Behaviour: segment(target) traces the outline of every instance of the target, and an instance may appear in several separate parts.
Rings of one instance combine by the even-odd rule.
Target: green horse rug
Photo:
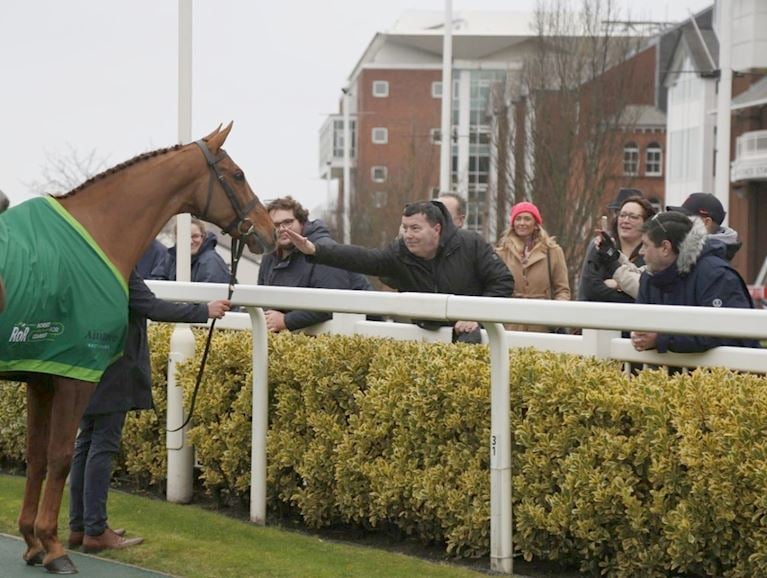
[[[125,281],[88,232],[52,197],[39,197],[15,206],[0,215],[0,276],[5,283],[6,299],[5,308],[0,315],[0,376],[11,377],[23,372],[47,373],[97,383],[105,369],[122,353],[128,318],[128,289]]]

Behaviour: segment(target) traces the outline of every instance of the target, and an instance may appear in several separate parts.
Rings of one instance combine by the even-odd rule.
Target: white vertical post
[[[725,211],[729,209],[730,174],[731,140],[731,117],[732,83],[733,73],[731,65],[732,11],[732,0],[719,0],[719,64],[720,76],[718,85],[716,145],[717,149],[716,159],[715,194],[722,204]]]
[[[504,326],[499,323],[486,323],[485,327],[489,340],[491,363],[491,437],[490,441],[491,501],[491,571],[509,574],[513,574],[512,505],[511,465],[510,398],[508,346]]]
[[[343,91],[342,108],[343,106],[343,141],[344,145],[343,154],[343,197],[344,201],[343,220],[343,240],[344,244],[351,244],[350,229],[350,214],[351,192],[350,166],[351,162],[351,138],[350,115],[350,95],[351,87],[346,87]]]
[[[191,142],[192,118],[192,0],[179,0],[178,59],[178,142],[183,144]],[[183,214],[177,216],[177,246],[176,279],[180,281],[189,281],[191,265],[190,228],[190,214]]]
[[[252,427],[250,517],[251,522],[264,526],[266,522],[267,450],[266,446],[268,426],[268,333],[262,308],[248,307],[252,325]]]
[[[584,354],[593,356],[599,359],[610,359],[612,350],[612,340],[622,337],[620,331],[597,329],[584,329],[582,331],[582,338],[584,346]]]
[[[468,199],[469,187],[469,172],[471,149],[470,144],[471,114],[471,71],[464,70],[459,73],[458,82],[459,106],[457,132],[457,190],[463,197]]]
[[[452,112],[452,0],[445,0],[445,19],[443,39],[442,91],[441,108],[441,133],[440,156],[440,192],[447,192],[452,190],[451,181],[451,168],[452,146],[451,130]]]
[[[180,143],[190,142],[191,138],[191,85],[192,63],[192,0],[178,0],[178,139]],[[185,444],[186,428],[178,432],[167,431],[166,444],[168,456],[167,501],[184,503],[191,500],[193,487],[193,449]],[[183,398],[183,389],[176,385],[176,365],[194,355],[194,336],[189,326],[176,324],[171,338],[168,373],[167,398],[167,430],[177,429],[184,421]],[[177,281],[189,281],[191,268],[190,243],[190,214],[185,214],[177,216]]]
[[[176,431],[184,421],[183,388],[177,385],[176,376],[176,366],[194,356],[195,350],[195,340],[191,328],[184,324],[177,324],[171,337],[168,367],[166,434],[167,466],[167,480],[166,493],[168,501],[176,503],[187,503],[192,500],[193,490],[193,448],[185,444],[186,428]]]

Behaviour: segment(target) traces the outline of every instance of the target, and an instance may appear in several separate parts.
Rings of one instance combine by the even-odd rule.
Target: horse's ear
[[[202,141],[208,142],[217,134],[220,132],[222,124],[219,124],[217,128],[207,136],[203,137]]]
[[[233,125],[233,120],[226,127],[210,137],[207,141],[209,149],[215,154],[219,151],[226,139]]]

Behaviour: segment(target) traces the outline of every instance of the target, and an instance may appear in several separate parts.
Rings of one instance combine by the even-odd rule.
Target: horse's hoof
[[[45,553],[42,549],[35,554],[29,557],[24,557],[26,564],[30,566],[34,566],[42,564],[45,554]]]
[[[51,561],[44,565],[45,568],[49,573],[63,575],[74,574],[79,573],[75,565],[67,555],[64,555]]]

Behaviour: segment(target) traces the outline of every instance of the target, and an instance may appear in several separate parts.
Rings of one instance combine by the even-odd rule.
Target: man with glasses
[[[446,207],[439,201],[416,201],[405,206],[401,218],[400,237],[383,249],[373,249],[351,245],[318,245],[295,231],[288,232],[295,246],[315,262],[386,278],[386,282],[399,291],[405,291],[476,296],[512,297],[514,282],[511,273],[489,244],[476,233],[456,228]],[[481,343],[480,325],[474,321],[458,321],[453,324],[453,342]],[[439,322],[418,322],[422,326],[435,329]]]
[[[291,196],[273,200],[266,206],[278,234],[277,249],[274,253],[264,256],[259,269],[258,285],[357,290],[371,290],[372,286],[364,276],[333,267],[308,262],[305,256],[296,249],[287,231],[305,236],[318,244],[335,244],[322,220],[309,221],[309,212]],[[329,320],[333,315],[327,312],[266,310],[265,315],[268,330],[275,333],[285,330],[296,330]]]
[[[693,221],[681,212],[671,211],[659,214],[643,224],[642,251],[646,267],[641,277],[637,303],[714,307],[754,308],[745,283],[738,273],[728,263],[724,244],[708,237],[704,224],[700,220]],[[669,351],[682,353],[701,352],[719,346],[759,347],[758,342],[748,339],[686,335],[676,335],[634,331],[631,335],[632,343],[637,351],[656,349],[661,353]]]

